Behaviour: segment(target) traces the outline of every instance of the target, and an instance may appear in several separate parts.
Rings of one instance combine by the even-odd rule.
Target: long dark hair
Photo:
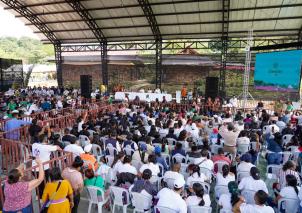
[[[239,192],[238,185],[235,181],[230,181],[228,184],[228,188],[229,192],[231,195],[231,203],[233,207],[240,199],[239,196]]]
[[[111,166],[113,169],[114,166],[118,161],[119,160],[125,156],[126,155],[122,152],[119,152],[115,157],[113,162]]]
[[[198,165],[194,165],[192,169],[192,173],[193,171],[192,175],[195,173],[199,174],[198,175],[199,178],[201,174],[200,171],[200,167]]]
[[[204,194],[204,190],[203,186],[199,183],[194,183],[193,186],[193,191],[194,191],[196,196],[200,198],[201,198],[201,200],[198,205],[200,206],[204,206],[205,204],[205,202],[203,198]]]
[[[229,165],[225,164],[224,166],[223,164],[222,171],[223,177],[226,178],[230,171],[230,169]]]
[[[293,175],[286,175],[286,179],[287,185],[293,187],[297,195],[298,195],[299,192],[297,186],[297,180],[295,176]]]

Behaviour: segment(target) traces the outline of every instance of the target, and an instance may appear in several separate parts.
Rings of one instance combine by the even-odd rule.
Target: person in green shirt
[[[11,111],[15,110],[17,106],[17,104],[13,101],[15,100],[10,100],[10,101],[8,105],[8,109]]]
[[[104,193],[105,189],[104,184],[104,179],[100,176],[95,176],[93,169],[86,169],[85,171],[85,175],[86,179],[84,181],[84,186],[94,186],[99,187]],[[103,192],[99,191],[97,193],[98,196],[101,196]]]

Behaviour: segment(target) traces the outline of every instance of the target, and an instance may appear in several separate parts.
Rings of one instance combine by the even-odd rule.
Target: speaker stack
[[[81,75],[80,78],[81,94],[83,97],[87,98],[91,98],[92,86],[92,76],[90,75]]]
[[[205,96],[206,98],[209,97],[213,98],[218,97],[219,93],[219,78],[217,77],[207,77],[206,79]]]

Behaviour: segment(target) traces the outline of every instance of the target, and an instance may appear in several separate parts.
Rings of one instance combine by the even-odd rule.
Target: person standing
[[[77,213],[78,206],[80,201],[80,193],[82,192],[84,185],[84,183],[82,175],[80,171],[84,163],[82,159],[78,156],[77,156],[74,161],[71,167],[68,167],[63,170],[62,175],[62,176],[64,179],[69,181],[72,187],[73,193],[73,203],[72,213]]]

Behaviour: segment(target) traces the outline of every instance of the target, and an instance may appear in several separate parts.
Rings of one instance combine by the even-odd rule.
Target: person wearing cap
[[[80,155],[81,158],[84,162],[85,167],[87,167],[91,169],[92,169],[92,166],[95,172],[98,168],[98,163],[94,155],[91,154],[92,146],[94,145],[90,144],[89,144],[84,147],[84,152],[86,152]]]
[[[255,165],[251,163],[252,159],[252,157],[250,153],[247,153],[243,154],[240,158],[240,162],[238,166],[237,167],[237,172],[250,172],[251,168],[255,166]]]
[[[266,184],[263,180],[260,179],[260,172],[258,168],[256,167],[252,167],[250,171],[250,176],[248,177],[244,177],[239,184],[239,188],[241,191],[246,190],[251,190],[255,191],[262,190],[267,193],[268,193],[268,190]]]
[[[160,172],[159,166],[157,165],[156,156],[153,154],[152,154],[148,156],[148,162],[147,164],[143,164],[140,169],[139,172],[142,174],[145,169],[150,169],[152,172],[152,176],[157,176]]]
[[[164,167],[164,171],[167,171],[168,170],[168,166],[165,159],[161,156],[161,151],[162,151],[160,146],[155,146],[154,152],[156,156],[156,160],[158,164],[160,164]]]
[[[78,156],[77,156],[74,161],[71,167],[67,167],[62,171],[62,175],[63,179],[68,180],[72,187],[73,191],[73,204],[72,213],[77,213],[77,209],[80,201],[80,193],[83,191],[84,185],[83,177],[81,171],[83,164],[84,166],[84,161]]]
[[[183,178],[176,178],[174,182],[174,188],[172,189],[166,188],[166,187],[162,189],[158,192],[157,196],[159,200],[158,201],[157,206],[166,207],[176,211],[176,212],[181,213],[187,213],[187,206],[186,202],[182,199],[181,194],[183,191],[183,187],[184,189],[185,182]]]
[[[265,205],[267,201],[268,197],[268,195],[265,191],[261,190],[258,190],[255,194],[254,198],[255,204],[249,204],[245,203],[245,199],[242,197],[240,197],[239,201],[234,205],[232,209],[234,213],[273,213],[275,212],[273,208]]]
[[[31,123],[31,122],[18,119],[19,111],[17,110],[13,110],[12,113],[13,118],[9,120],[5,123],[4,130],[5,132],[20,128],[21,126],[30,125]],[[8,133],[5,134],[6,139],[19,140],[20,136],[20,132],[19,131],[13,132],[15,131]]]

